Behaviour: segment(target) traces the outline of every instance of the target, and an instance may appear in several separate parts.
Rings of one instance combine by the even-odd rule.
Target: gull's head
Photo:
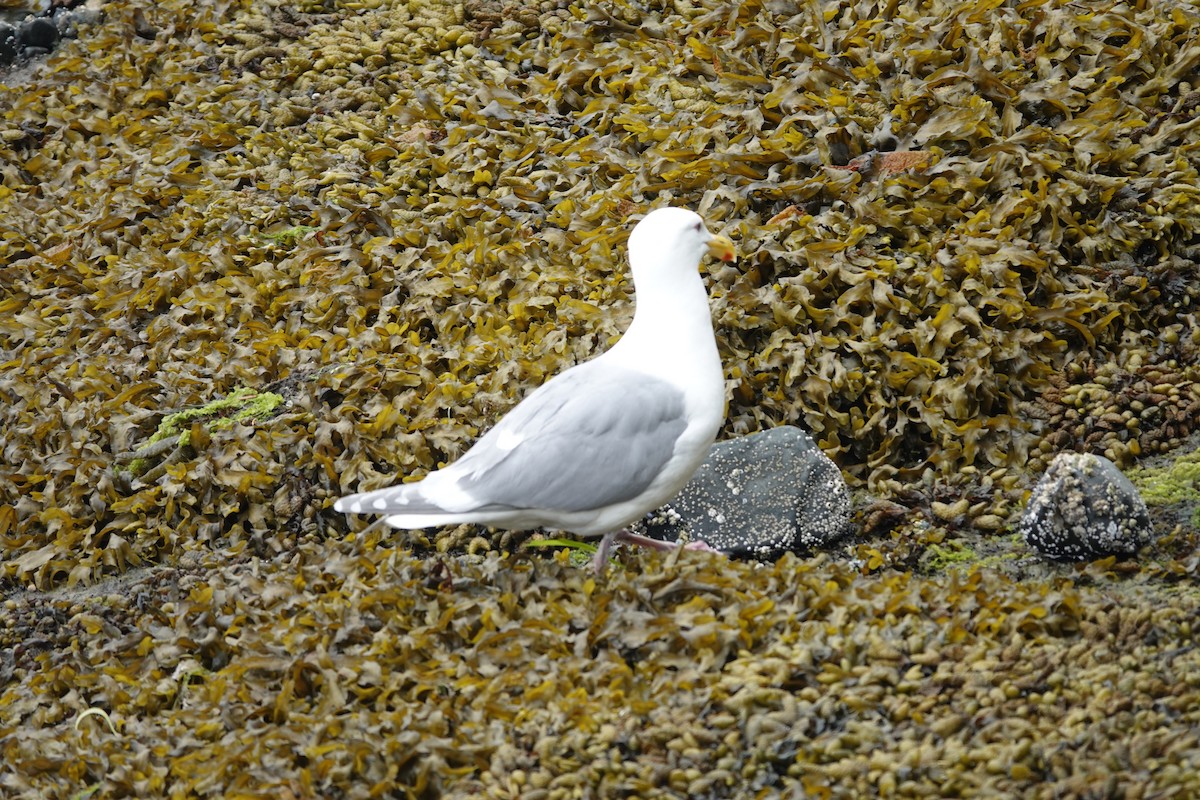
[[[709,254],[723,261],[732,261],[735,256],[734,244],[726,237],[710,233],[699,215],[687,209],[667,207],[651,211],[636,225],[629,238],[629,256],[635,275],[642,266],[657,265],[661,269],[669,265],[695,272],[704,255]]]

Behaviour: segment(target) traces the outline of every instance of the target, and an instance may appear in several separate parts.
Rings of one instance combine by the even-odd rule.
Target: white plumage
[[[697,267],[706,252],[729,261],[735,254],[730,240],[709,233],[697,213],[677,208],[664,208],[649,213],[631,232],[628,247],[636,298],[635,320],[617,344],[596,358],[562,372],[527,396],[458,460],[416,482],[343,497],[333,507],[345,513],[384,514],[388,525],[406,530],[469,522],[517,530],[544,528],[567,531],[583,537],[612,534],[673,498],[703,461],[724,419],[724,379],[714,338],[707,295]]]

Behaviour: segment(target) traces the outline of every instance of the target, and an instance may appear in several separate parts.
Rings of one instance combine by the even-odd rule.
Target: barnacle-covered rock
[[[849,532],[850,504],[849,491],[836,465],[818,449],[806,432],[791,426],[781,427],[713,444],[707,459],[677,497],[637,526],[653,538],[672,540],[685,536],[735,557],[773,559],[788,551],[806,553],[824,548]]]
[[[1034,489],[1018,527],[1026,542],[1044,556],[1056,561],[1082,561],[1112,556],[1134,556],[1149,540],[1150,521],[1145,503],[1133,483],[1107,458],[1087,453],[1063,453],[1056,457]]]

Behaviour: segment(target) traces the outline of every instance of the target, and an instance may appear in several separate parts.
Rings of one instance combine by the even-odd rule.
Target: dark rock
[[[134,30],[135,34],[140,38],[148,40],[154,40],[157,36],[160,30],[146,19],[144,12],[141,8],[135,8],[133,20]]]
[[[635,527],[636,531],[658,539],[674,541],[683,533],[733,557],[773,559],[790,550],[805,552],[824,547],[848,532],[850,513],[849,491],[839,470],[803,430],[786,426],[715,444],[701,467],[676,498]]]
[[[0,65],[6,65],[14,62],[18,54],[20,45],[17,30],[10,25],[4,23],[0,23]]]
[[[19,33],[20,45],[24,48],[34,48],[49,52],[58,41],[60,37],[59,30],[52,20],[42,17],[37,17],[27,21],[20,26]]]
[[[1108,459],[1094,454],[1062,453],[1055,458],[1034,489],[1018,527],[1026,542],[1043,556],[1056,561],[1085,561],[1111,556],[1133,556],[1148,542],[1150,530],[1149,515],[1143,499],[1128,478]]]

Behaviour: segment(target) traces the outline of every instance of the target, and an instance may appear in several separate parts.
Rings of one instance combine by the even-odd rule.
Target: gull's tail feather
[[[355,494],[340,498],[334,505],[335,511],[351,514],[385,514],[384,522],[393,528],[412,530],[468,523],[486,523],[494,517],[499,508],[494,506],[463,509],[448,508],[428,496],[423,482],[397,485],[374,491]]]
[[[374,491],[360,493],[342,497],[335,502],[334,509],[339,512],[357,514],[437,515],[454,513],[426,497],[420,487],[420,483],[397,485]]]

